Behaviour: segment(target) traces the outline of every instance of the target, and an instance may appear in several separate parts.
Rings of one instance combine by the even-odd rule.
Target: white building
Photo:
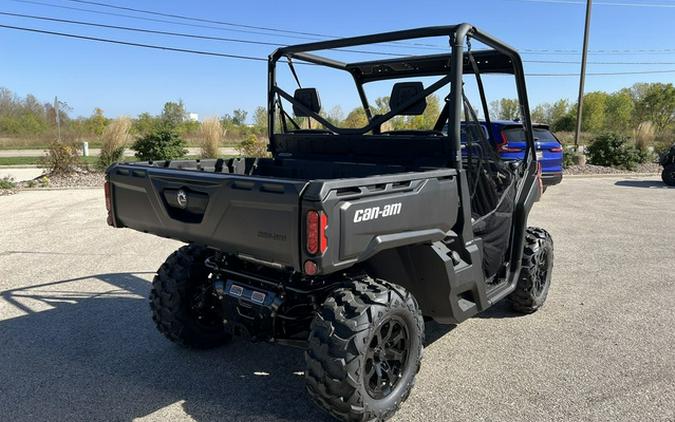
[[[187,116],[190,121],[199,121],[199,115],[196,113],[188,113],[188,115]]]

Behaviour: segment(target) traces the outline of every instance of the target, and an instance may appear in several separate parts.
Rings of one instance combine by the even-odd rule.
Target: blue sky
[[[253,62],[151,50],[67,39],[0,28],[0,84],[22,96],[31,93],[46,101],[57,95],[72,107],[74,115],[89,115],[95,107],[101,107],[108,116],[127,115],[134,116],[143,111],[158,113],[165,101],[182,99],[189,110],[202,116],[221,115],[235,108],[251,110],[265,103],[266,67],[265,62]],[[436,1],[418,0],[414,2],[384,1],[300,1],[290,2],[249,0],[245,2],[200,1],[98,0],[109,4],[281,29],[344,36],[432,25],[471,22],[521,50],[525,60],[579,61],[579,52],[563,54],[553,50],[580,50],[585,5],[578,0],[506,0]],[[675,62],[675,0],[596,0],[593,13],[589,62]],[[0,11],[62,18],[109,24],[290,44],[305,41],[281,36],[244,33],[226,30],[186,26],[91,13],[9,0],[0,1]],[[129,41],[264,57],[272,51],[273,47],[176,38],[0,16],[0,24],[38,28]],[[575,99],[578,87],[577,77],[528,77],[528,90],[532,105],[562,98]],[[598,90],[613,91],[637,82],[675,82],[675,73],[651,75],[593,76],[587,79],[587,91]],[[351,90],[336,84],[319,88],[326,107],[338,104],[346,111],[357,104],[357,98]],[[588,72],[615,72],[675,69],[675,64],[612,65],[590,64]],[[578,73],[579,64],[544,64],[527,62],[526,73]],[[133,13],[59,0],[35,0],[43,3],[125,14]],[[493,97],[510,95],[508,89],[496,86],[502,82],[496,81]],[[618,54],[599,50],[630,50]],[[553,51],[535,54],[524,49]],[[660,50],[656,52],[637,52],[646,49]]]

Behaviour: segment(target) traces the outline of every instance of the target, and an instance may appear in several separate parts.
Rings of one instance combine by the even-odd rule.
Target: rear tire
[[[208,270],[203,263],[210,254],[209,249],[195,245],[186,245],[170,255],[154,277],[150,294],[150,304],[153,319],[158,330],[170,340],[182,346],[194,348],[211,348],[224,344],[232,337],[225,330],[217,300],[212,296]]]
[[[305,354],[307,391],[316,404],[340,420],[351,421],[386,420],[397,411],[401,403],[408,398],[421,362],[424,337],[424,321],[420,310],[413,296],[402,287],[378,280],[365,278],[351,281],[345,286],[337,289],[327,298],[311,325],[308,349]]]
[[[530,226],[527,230],[520,274],[516,288],[510,296],[511,305],[515,311],[527,314],[532,313],[539,309],[545,302],[551,282],[554,254],[553,241],[549,233],[543,229]]]
[[[675,164],[670,164],[665,166],[662,172],[661,176],[664,183],[669,186],[675,186]]]

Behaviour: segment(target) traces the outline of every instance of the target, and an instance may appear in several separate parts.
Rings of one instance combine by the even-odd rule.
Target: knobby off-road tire
[[[522,313],[533,313],[543,305],[546,299],[551,282],[554,254],[553,241],[549,233],[543,229],[534,227],[528,227],[525,242],[520,275],[516,288],[510,296],[513,309]]]
[[[669,186],[675,186],[675,164],[670,164],[665,166],[662,172],[661,176],[664,183]]]
[[[305,374],[307,391],[316,404],[338,419],[352,421],[386,420],[394,414],[402,402],[408,398],[421,362],[424,337],[424,320],[415,298],[401,286],[365,277],[358,280],[349,281],[346,285],[335,290],[326,300],[311,324],[308,349],[305,354],[306,368]]]
[[[194,348],[209,348],[221,345],[228,341],[231,337],[224,329],[217,302],[210,294],[209,271],[204,265],[204,261],[209,255],[208,249],[195,245],[188,245],[182,247],[168,257],[159,269],[153,280],[150,296],[150,304],[153,319],[159,331],[170,340],[182,346]]]

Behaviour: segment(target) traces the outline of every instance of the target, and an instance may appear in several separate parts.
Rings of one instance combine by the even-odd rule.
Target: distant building
[[[196,113],[188,113],[188,115],[187,116],[190,121],[199,121],[199,115]]]

